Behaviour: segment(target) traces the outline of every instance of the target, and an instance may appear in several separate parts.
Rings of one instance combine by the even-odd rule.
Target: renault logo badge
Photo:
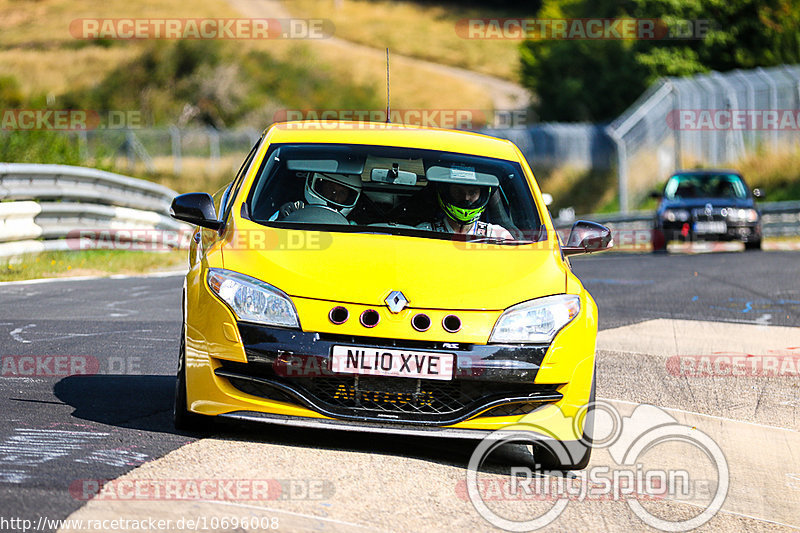
[[[402,292],[398,291],[392,291],[385,300],[386,305],[392,313],[396,314],[403,310],[408,303],[408,301],[405,297]]]

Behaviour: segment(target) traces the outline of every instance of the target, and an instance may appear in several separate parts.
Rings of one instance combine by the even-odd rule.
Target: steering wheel
[[[284,218],[282,222],[292,222],[322,224],[331,224],[348,225],[349,223],[346,217],[336,210],[326,206],[309,204],[304,207],[293,212]]]

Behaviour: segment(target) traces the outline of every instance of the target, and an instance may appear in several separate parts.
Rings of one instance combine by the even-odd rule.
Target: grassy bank
[[[336,29],[336,36],[354,42],[381,49],[388,47],[395,53],[468,69],[514,81],[518,79],[519,54],[518,49],[519,41],[508,39],[467,39],[465,34],[457,31],[457,25],[468,19],[476,19],[531,16],[531,10],[524,7],[513,10],[495,6],[488,3],[471,5],[460,3],[381,0],[293,0],[284,3],[293,15],[301,17],[324,18],[332,21]]]
[[[109,250],[89,250],[81,251],[45,252],[40,254],[20,256],[13,258],[0,258],[0,281],[15,281],[51,277],[96,276],[112,274],[137,274],[159,270],[176,270],[186,264],[186,250],[181,250],[166,252],[148,252]]]
[[[549,193],[555,198],[550,210],[554,215],[558,215],[558,210],[565,207],[573,207],[578,214],[611,212],[618,211],[617,184],[615,171],[581,170],[566,168],[553,169],[534,166],[537,179],[543,192]],[[751,155],[735,163],[721,166],[738,170],[744,177],[751,188],[759,188],[764,195],[761,202],[770,202],[800,200],[800,148],[794,149],[786,147],[774,153],[762,152]],[[636,210],[655,209],[657,200],[644,196],[637,198],[632,208]],[[710,168],[710,166],[685,161],[684,168]],[[666,182],[661,181],[653,184],[650,190],[660,192]]]

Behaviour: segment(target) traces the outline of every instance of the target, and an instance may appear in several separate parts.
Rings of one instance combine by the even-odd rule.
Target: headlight
[[[733,221],[739,221],[756,222],[758,219],[758,212],[754,209],[741,209],[729,208],[726,213],[728,218]]]
[[[299,323],[296,311],[293,304],[288,296],[278,289],[260,280],[233,271],[211,268],[208,273],[208,284],[212,291],[231,308],[240,320],[278,326],[299,328]]]
[[[500,343],[550,343],[557,333],[580,312],[580,298],[576,295],[556,295],[536,299],[513,306],[506,310],[499,318],[490,337],[489,342]]]
[[[663,212],[662,217],[666,220],[672,222],[676,221],[683,222],[687,221],[689,218],[689,213],[687,210],[679,209],[668,209]]]

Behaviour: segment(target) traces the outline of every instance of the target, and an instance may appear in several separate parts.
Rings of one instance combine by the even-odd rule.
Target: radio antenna
[[[390,116],[390,95],[389,62],[389,49],[387,46],[386,51],[386,84],[387,94],[386,117],[386,123],[391,123]]]

